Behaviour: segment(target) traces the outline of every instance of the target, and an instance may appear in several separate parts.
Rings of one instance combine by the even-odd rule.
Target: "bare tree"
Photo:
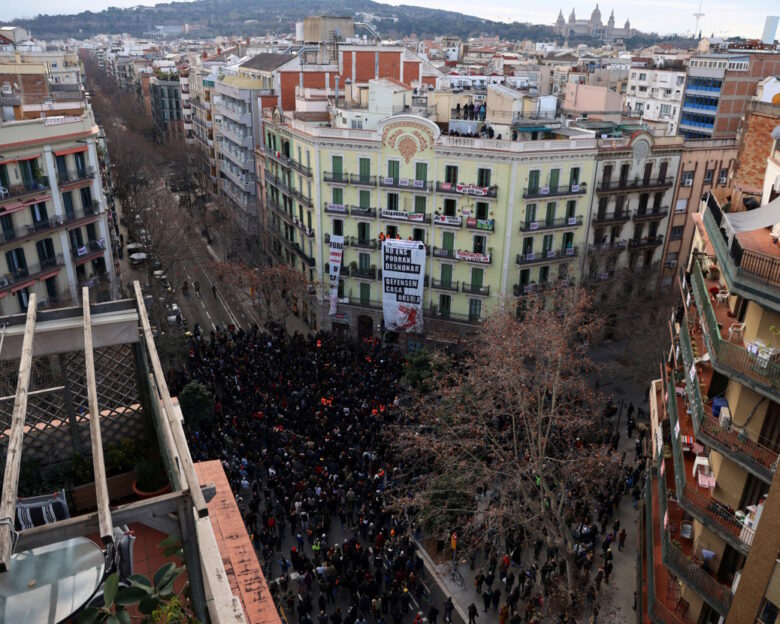
[[[517,317],[502,311],[487,319],[481,331],[468,339],[464,355],[456,359],[435,355],[425,386],[434,390],[418,392],[410,415],[418,420],[420,427],[399,429],[396,446],[404,461],[406,481],[414,486],[398,492],[398,504],[414,508],[423,526],[440,538],[457,529],[458,544],[475,549],[490,541],[494,546],[520,542],[524,537],[532,541],[541,540],[565,561],[565,574],[558,585],[558,600],[572,606],[580,584],[576,562],[575,525],[589,521],[594,497],[607,491],[619,471],[620,459],[601,443],[602,435],[596,418],[590,414],[591,384],[587,374],[594,369],[588,357],[588,346],[599,325],[589,306],[589,299],[580,289],[562,288],[525,299]]]

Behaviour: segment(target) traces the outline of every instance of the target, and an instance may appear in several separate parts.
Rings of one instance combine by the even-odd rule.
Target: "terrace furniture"
[[[729,342],[733,342],[732,341],[734,337],[738,338],[741,340],[743,336],[745,328],[745,323],[732,323],[729,328],[728,337]]]
[[[0,575],[0,622],[28,622],[56,624],[75,613],[88,601],[103,580],[105,565],[104,554],[99,546],[87,538],[79,537],[17,553],[12,555],[10,569]]]
[[[65,492],[64,488],[52,494],[18,499],[16,505],[15,531],[20,531],[70,518]]]

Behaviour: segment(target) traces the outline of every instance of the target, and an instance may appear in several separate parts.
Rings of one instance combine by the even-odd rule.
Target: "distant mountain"
[[[552,26],[498,22],[453,12],[405,5],[394,6],[366,0],[197,0],[193,2],[172,2],[149,7],[111,8],[98,12],[88,11],[73,15],[40,15],[34,18],[15,20],[13,23],[29,29],[37,39],[85,38],[98,34],[128,33],[139,36],[160,26],[175,26],[187,23],[197,28],[190,36],[199,38],[220,35],[256,36],[270,33],[293,33],[296,22],[310,15],[349,15],[372,14],[374,24],[383,38],[394,38],[414,34],[420,37],[432,37],[438,35],[454,35],[462,38],[483,35],[499,35],[502,39],[550,41],[556,38]],[[640,45],[654,41],[659,38],[644,37],[635,44]]]

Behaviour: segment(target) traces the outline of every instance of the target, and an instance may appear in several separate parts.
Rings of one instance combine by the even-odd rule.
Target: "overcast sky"
[[[567,20],[573,6],[578,19],[589,17],[595,5],[592,1],[567,0],[565,6],[561,0],[544,3],[548,6],[543,8],[528,0],[484,0],[476,4],[472,0],[393,0],[391,4],[407,4],[452,10],[500,21],[519,21],[551,25],[557,17],[558,9],[562,9]],[[695,23],[693,15],[698,9],[698,0],[623,0],[600,5],[603,23],[607,21],[611,10],[615,10],[616,25],[622,26],[628,17],[632,26],[642,31],[666,34],[672,32],[684,33],[693,31]],[[778,14],[779,8],[776,0],[703,0],[702,12],[706,14],[699,23],[704,35],[739,35],[747,37],[760,37],[765,16],[771,13]],[[41,13],[55,14],[64,12],[75,13],[86,10],[98,11],[109,6],[127,7],[140,4],[153,5],[155,0],[57,0],[4,0],[0,5],[0,20],[31,16]]]

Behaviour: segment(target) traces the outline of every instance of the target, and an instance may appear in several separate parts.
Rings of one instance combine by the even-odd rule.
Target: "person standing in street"
[[[468,624],[476,624],[476,620],[479,616],[478,609],[472,601],[468,608]]]
[[[428,619],[430,623],[431,624],[437,624],[437,620],[439,612],[439,610],[432,603],[428,613]]]
[[[452,623],[452,613],[454,606],[451,595],[450,597],[449,595],[443,607],[444,615],[444,623]]]

